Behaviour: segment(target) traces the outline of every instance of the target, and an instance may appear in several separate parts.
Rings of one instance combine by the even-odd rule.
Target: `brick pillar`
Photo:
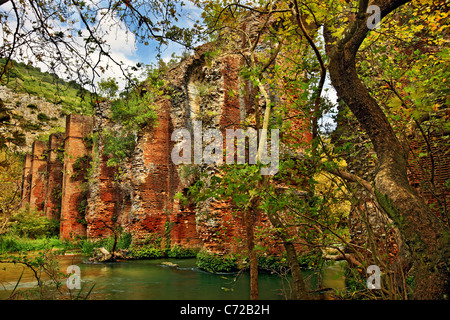
[[[226,129],[240,128],[241,112],[241,107],[240,98],[238,94],[239,90],[239,69],[241,65],[240,57],[236,56],[229,56],[224,59],[224,64],[225,66],[222,71],[224,79],[224,86],[225,96],[219,123],[221,131],[224,133]],[[230,94],[230,92],[234,92],[236,94]]]
[[[31,182],[31,171],[32,155],[26,154],[25,159],[23,171],[22,193],[22,199],[21,208],[25,208],[26,205],[29,204],[30,200]]]
[[[119,197],[116,186],[114,184],[114,177],[117,171],[116,167],[108,167],[107,165],[108,157],[102,155],[103,150],[103,146],[99,146],[98,153],[99,160],[95,169],[97,174],[95,187],[96,191],[95,195],[91,194],[89,198],[89,207],[86,215],[87,229],[87,237],[90,239],[94,239],[105,238],[112,235],[112,231],[110,228],[114,227],[113,217],[116,212],[116,204]]]
[[[170,238],[172,247],[175,245],[187,248],[201,248],[202,242],[197,231],[197,227],[195,209],[194,205],[190,205],[186,207],[179,205],[179,200],[175,200],[173,204],[173,211],[170,217]]]
[[[94,239],[106,238],[113,235],[113,228],[120,224],[118,217],[125,210],[119,206],[123,200],[123,196],[115,180],[115,175],[119,172],[116,166],[108,167],[107,162],[111,158],[103,153],[104,149],[105,141],[100,133],[95,141],[94,147],[96,154],[92,156],[95,160],[92,165],[91,172],[92,181],[89,185],[90,191],[87,209],[85,217],[87,224],[87,238]],[[114,131],[118,129],[111,119],[110,108],[110,103],[106,102],[101,104],[96,110],[96,114],[93,123],[93,132],[102,132],[103,130]]]
[[[140,187],[143,211],[146,216],[143,223],[143,229],[148,232],[160,232],[163,234],[165,229],[166,215],[170,209],[170,205],[168,200],[169,190],[169,143],[170,137],[168,129],[169,123],[169,116],[168,111],[170,106],[170,102],[164,100],[159,106],[157,123],[157,127],[152,127],[146,134],[148,138],[145,141],[142,146],[144,157],[144,162],[150,173],[146,178],[144,183]]]
[[[150,125],[145,128],[136,148],[142,150],[142,172],[135,172],[133,179],[136,192],[132,195],[135,209],[130,216],[131,222],[126,230],[135,235],[136,238],[144,239],[149,233],[157,233],[164,237],[167,227],[166,223],[170,219],[169,215],[172,209],[173,198],[170,198],[171,191],[170,180],[171,173],[169,169],[170,153],[170,137],[169,127],[170,117],[169,113],[170,107],[170,101],[163,100],[158,103],[157,117],[157,125]]]
[[[86,192],[85,187],[85,182],[82,178],[77,165],[74,169],[74,164],[79,163],[81,158],[91,155],[91,150],[86,145],[84,139],[88,134],[92,132],[93,122],[93,118],[89,116],[75,115],[72,114],[66,117],[66,130],[64,144],[65,155],[64,156],[63,177],[61,207],[60,239],[72,239],[77,236],[86,237],[86,226],[83,222],[84,216],[79,211],[81,202],[82,202]]]
[[[60,219],[62,184],[63,172],[63,165],[62,161],[64,141],[64,133],[56,133],[50,135],[48,145],[47,170],[48,175],[46,191],[44,212],[47,218],[52,219]]]
[[[46,175],[46,171],[47,163],[46,157],[47,143],[40,141],[34,141],[32,148],[31,175],[31,179],[30,204],[30,209],[35,209],[43,212],[45,199]]]

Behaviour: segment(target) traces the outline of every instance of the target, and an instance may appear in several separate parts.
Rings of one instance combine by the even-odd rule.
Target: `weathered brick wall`
[[[50,135],[49,138],[47,154],[47,175],[46,188],[44,212],[47,218],[52,219],[59,219],[61,212],[61,197],[62,191],[63,169],[63,162],[62,162],[64,142],[64,133],[56,133]]]
[[[87,236],[92,239],[108,237],[113,234],[113,230],[115,226],[114,218],[116,215],[116,209],[118,201],[118,193],[117,186],[115,186],[115,175],[117,171],[114,167],[107,167],[107,160],[109,159],[101,154],[95,155],[100,158],[100,162],[98,164],[98,175],[94,178],[96,181],[95,194],[89,194],[88,203],[89,207],[86,213],[87,232]]]
[[[146,171],[142,172],[134,172],[133,178],[133,189],[132,200],[134,209],[128,218],[129,223],[127,229],[137,237],[142,239],[153,233],[164,235],[165,229],[165,224],[172,210],[172,201],[169,196],[171,193],[169,165],[170,143],[169,125],[170,117],[169,113],[170,101],[162,101],[158,104],[157,117],[157,126],[151,125],[146,127],[137,147],[142,151],[141,162]]]
[[[25,208],[29,204],[30,200],[31,184],[31,180],[32,176],[31,173],[32,155],[28,153],[25,157],[23,172],[22,187],[22,197],[21,208]]]
[[[113,167],[108,167],[107,162],[109,160],[108,156],[103,154],[104,146],[104,139],[102,133],[104,129],[116,130],[119,128],[112,128],[113,124],[111,121],[109,111],[110,103],[101,103],[96,108],[96,113],[94,117],[93,132],[97,134],[96,141],[93,141],[93,147],[92,164],[89,181],[89,191],[88,204],[86,213],[87,233],[87,237],[93,239],[97,239],[111,236],[116,225],[115,218],[117,218],[118,204],[121,200],[118,186],[116,180],[117,168]]]
[[[72,239],[78,236],[86,237],[86,226],[83,221],[84,217],[80,210],[80,204],[85,201],[87,189],[86,182],[80,169],[74,168],[74,163],[80,163],[82,158],[91,153],[91,150],[87,147],[84,139],[92,132],[93,120],[91,116],[75,115],[68,115],[66,121],[66,130],[64,144],[65,151],[63,172],[64,172],[62,188],[61,209],[60,239]]]
[[[171,244],[171,246],[177,245],[182,247],[191,248],[198,248],[203,245],[202,241],[199,237],[199,234],[197,230],[196,215],[196,211],[194,206],[180,206],[179,201],[175,200],[173,204],[173,212],[170,216],[168,228]]]
[[[202,241],[203,247],[206,251],[221,255],[229,253],[244,254],[247,250],[245,222],[243,213],[237,210],[233,205],[231,200],[217,200],[209,199],[196,211],[196,222],[199,235]],[[276,255],[283,251],[281,241],[276,237],[267,215],[259,210],[255,210],[252,214],[253,224],[255,232],[254,240],[255,244],[265,249],[265,253],[269,255]]]
[[[47,144],[42,141],[34,141],[32,148],[31,175],[31,185],[30,198],[29,202],[30,204],[30,208],[34,208],[39,211],[43,211],[44,209],[46,182],[47,152]]]
[[[241,103],[240,96],[240,80],[239,73],[241,66],[241,58],[237,55],[229,55],[224,58],[223,61],[222,73],[223,79],[224,100],[220,116],[220,130],[224,133],[226,129],[231,129],[240,128],[241,114],[241,109],[246,110],[245,106]]]

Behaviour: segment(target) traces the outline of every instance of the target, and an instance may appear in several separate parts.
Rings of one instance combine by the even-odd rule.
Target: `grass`
[[[58,249],[63,252],[70,250],[80,250],[83,255],[87,257],[92,256],[96,248],[104,247],[106,250],[111,251],[114,243],[114,238],[112,237],[97,240],[85,239],[80,239],[72,242],[60,240],[58,236],[53,236],[49,237],[43,236],[35,239],[25,236],[20,236],[13,234],[6,234],[0,237],[0,255],[11,253],[15,253],[31,251],[37,251],[53,249]],[[192,258],[197,256],[197,250],[184,248],[177,246],[164,250],[155,246],[154,244],[140,245],[136,246],[131,244],[132,240],[130,233],[124,232],[119,238],[116,246],[116,250],[123,249],[129,249],[131,257],[135,259],[148,259],[163,258],[167,257],[172,258]]]
[[[66,250],[73,249],[77,248],[77,246],[66,241],[62,241],[57,237],[44,237],[36,239],[33,239],[25,237],[20,237],[13,235],[3,235],[0,239],[0,254],[19,252],[33,251],[46,250],[50,249],[55,248],[62,250]]]
[[[39,97],[44,98],[49,102],[60,105],[64,114],[68,114],[73,113],[91,115],[93,111],[92,104],[92,97],[90,93],[74,81],[67,82],[58,77],[57,75],[46,72],[41,72],[40,68],[36,68],[25,64],[12,61],[12,66],[9,67],[8,76],[3,78],[1,84],[17,92],[22,92]],[[0,59],[0,68],[4,68],[5,59]]]

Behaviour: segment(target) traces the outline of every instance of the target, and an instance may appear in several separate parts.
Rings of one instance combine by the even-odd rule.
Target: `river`
[[[89,299],[116,300],[225,300],[244,300],[249,299],[249,276],[247,272],[224,274],[213,274],[200,270],[196,266],[196,259],[168,259],[138,260],[110,263],[94,263],[86,262],[86,258],[79,255],[58,257],[60,271],[66,272],[68,265],[76,265],[80,267],[81,282],[86,291],[95,284]],[[259,283],[260,299],[269,300],[275,300],[286,299],[286,295],[290,294],[289,284],[286,278],[266,272],[259,272]],[[23,270],[21,265],[0,265],[0,299],[6,299],[15,285]],[[344,288],[344,280],[340,263],[323,267],[322,282],[323,286],[338,289]],[[17,288],[22,290],[35,286],[36,282],[31,272],[25,272]],[[311,289],[315,289],[317,285],[317,276],[305,270],[304,276]],[[176,267],[164,265],[167,261],[178,265]]]

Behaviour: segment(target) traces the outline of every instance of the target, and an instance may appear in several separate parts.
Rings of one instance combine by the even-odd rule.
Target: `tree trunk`
[[[251,211],[252,206],[251,206],[245,210],[244,215],[245,224],[247,236],[247,249],[249,257],[250,267],[250,300],[259,300],[258,277],[258,265],[256,255],[254,248],[254,238],[253,221]]]
[[[295,296],[295,299],[300,300],[304,300],[309,299],[309,295],[308,295],[303,277],[300,266],[298,262],[297,255],[294,245],[291,241],[287,240],[287,236],[281,231],[278,231],[277,234],[282,239],[284,248],[285,248],[291,272],[292,277]],[[281,230],[285,230],[285,227],[282,223],[277,213],[269,213],[268,216],[271,223],[276,229]]]
[[[292,242],[288,241],[282,241],[286,251],[289,264],[293,281],[294,288],[295,294],[295,298],[298,300],[306,300],[310,298],[306,290],[305,284],[301,270],[298,262],[297,255],[295,248]]]
[[[366,36],[368,31],[365,10],[360,8],[357,19],[344,38],[338,41],[335,45],[330,45],[334,40],[328,31],[324,31],[327,38],[327,52],[329,56],[329,70],[332,83],[340,99],[348,105],[372,141],[379,162],[375,182],[375,193],[379,203],[398,227],[402,235],[403,241],[408,245],[415,268],[415,299],[442,299],[444,294],[448,294],[449,278],[448,270],[449,264],[449,248],[448,229],[430,210],[424,201],[409,184],[407,176],[408,152],[400,143],[385,115],[378,104],[372,97],[357,75],[355,57],[359,47]],[[386,0],[379,4],[383,17],[408,0]]]

